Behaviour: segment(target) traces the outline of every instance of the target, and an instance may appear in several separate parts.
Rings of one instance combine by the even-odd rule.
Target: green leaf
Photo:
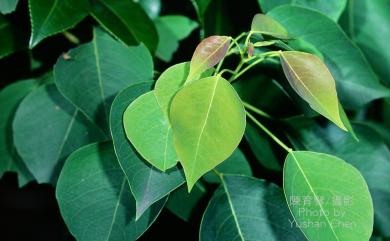
[[[176,51],[179,46],[179,41],[184,39],[188,37],[193,30],[198,27],[198,24],[194,21],[184,16],[178,15],[169,15],[165,16],[159,17],[154,20],[158,32],[159,38],[159,42],[157,47],[156,56],[166,62],[171,61],[173,55]]]
[[[257,33],[281,39],[289,39],[288,33],[286,29],[276,21],[268,16],[267,16],[263,14],[256,14],[253,19],[252,22],[251,27],[251,31]]]
[[[43,0],[29,0],[29,6],[31,22],[32,32],[31,30],[30,47],[31,48],[35,47],[42,40],[47,37],[63,31],[70,28],[74,26],[79,22],[86,17],[88,13],[89,3],[87,0],[55,0],[51,1]]]
[[[115,99],[112,105],[110,116],[110,125],[115,151],[119,162],[127,178],[136,201],[136,215],[137,219],[154,203],[164,197],[179,186],[184,183],[184,174],[176,167],[175,167],[165,172],[161,172],[150,165],[138,155],[127,138],[125,132],[122,120],[123,114],[129,104],[135,100],[140,95],[151,89],[151,83],[138,83],[131,86],[120,92]]]
[[[390,63],[390,55],[389,51],[383,51],[388,48],[388,40],[390,37],[390,31],[388,25],[390,21],[390,2],[386,0],[364,0],[354,1],[352,0],[348,2],[348,7],[345,12],[343,17],[346,21],[341,22],[344,29],[365,54],[371,65],[383,82],[390,86],[390,70],[388,67]]]
[[[299,119],[292,119],[288,122],[291,126],[293,131],[289,131],[289,138],[295,147],[300,149],[304,149],[336,155],[351,164],[359,170],[367,182],[373,200],[375,216],[375,230],[384,236],[390,236],[390,230],[387,228],[390,224],[390,186],[386,184],[390,183],[390,177],[388,174],[390,171],[390,152],[383,139],[373,130],[365,124],[353,124],[358,141],[350,135],[346,134],[333,126],[321,127],[311,121]]]
[[[203,24],[202,25],[204,24],[204,16],[207,9],[209,5],[212,1],[210,0],[191,0],[191,1],[193,4],[197,13],[199,21]]]
[[[358,241],[368,241],[372,233],[373,219],[373,206],[371,198],[366,182],[359,172],[353,166],[334,156],[320,153],[301,151],[295,151],[288,154],[284,167],[284,191],[290,209],[294,217],[295,221],[293,225],[299,226],[304,233],[308,240],[325,241],[353,240]]]
[[[226,36],[210,36],[202,41],[195,50],[191,60],[190,71],[187,80],[190,81],[198,77],[205,71],[215,66],[218,62],[224,58],[228,50],[230,43],[230,37]]]
[[[319,57],[323,62],[325,59],[323,55],[315,46],[308,42],[302,39],[295,39],[293,40],[288,41],[288,46],[289,46],[295,50],[302,52],[305,52],[310,53]]]
[[[13,123],[13,134],[15,146],[19,154],[30,171],[39,183],[51,183],[55,185],[64,160],[68,155],[83,145],[100,140],[104,139],[104,136],[100,129],[94,125],[76,108],[63,97],[58,91],[54,84],[48,84],[36,89],[26,96],[20,104],[16,112]]]
[[[136,149],[141,155],[146,160],[155,167],[162,171],[164,171],[176,165],[178,160],[176,154],[173,143],[173,136],[172,129],[167,116],[160,105],[156,96],[155,91],[151,91],[140,96],[129,105],[123,116],[123,121],[126,135]]]
[[[321,0],[258,0],[263,12],[267,12],[281,5],[288,4],[290,5],[303,7],[318,11],[326,15],[330,18],[336,22],[340,17],[347,4],[347,0],[329,0],[325,1]]]
[[[5,14],[7,14],[13,12],[15,10],[19,0],[4,0],[0,1],[0,13]]]
[[[313,109],[333,122],[343,130],[347,130],[340,118],[339,111],[339,104],[334,80],[326,65],[316,56],[311,54],[295,51],[286,51],[281,53],[280,57],[283,70],[287,79],[292,87],[301,98],[308,102],[312,109]]]
[[[272,146],[268,138],[262,131],[257,129],[252,123],[248,122],[246,126],[245,134],[245,138],[246,138],[250,147],[256,158],[262,165],[268,169],[276,171],[281,171],[282,169],[281,164],[280,164],[276,155],[272,148]]]
[[[290,223],[292,219],[287,206],[281,189],[275,185],[255,178],[235,175],[221,175],[221,185],[215,192],[204,214],[201,225],[200,232],[200,241],[217,241],[236,240],[247,241],[251,240],[284,241],[290,241],[305,240],[302,234],[296,227],[292,227]]]
[[[291,6],[281,6],[269,12],[268,15],[283,25],[288,31],[293,38],[302,39],[315,46],[324,56],[326,65],[328,66],[337,84],[338,95],[343,105],[347,108],[358,108],[375,99],[389,95],[389,91],[381,85],[365,58],[358,49],[351,42],[342,31],[339,26],[330,19],[318,12],[303,8]],[[310,25],[306,22],[310,18]],[[359,92],[358,96],[355,91]]]
[[[147,14],[148,14],[149,18],[153,19],[157,18],[160,14],[161,8],[161,0],[132,0],[135,2],[139,4],[144,10]]]
[[[148,16],[139,4],[135,3],[131,0],[98,0],[93,2],[91,8],[91,14],[105,29],[127,45],[133,45],[143,43],[147,46],[152,53],[156,50],[158,42],[158,34],[153,22]]]
[[[237,148],[230,157],[216,167],[215,169],[218,173],[225,174],[238,174],[248,176],[253,176],[252,171],[249,163],[245,156],[240,149]],[[213,172],[208,172],[203,178],[206,182],[213,183],[219,183],[220,180],[218,176]]]
[[[66,161],[58,182],[56,194],[62,216],[71,233],[80,241],[132,241],[138,239],[156,219],[164,205],[166,199],[159,202],[154,205],[135,223],[135,201],[131,194],[126,178],[117,162],[111,142],[93,144],[83,147],[72,154]]]
[[[201,183],[197,183],[194,187],[190,194],[189,194],[185,185],[184,185],[179,188],[171,193],[169,197],[168,201],[166,205],[166,208],[178,217],[187,222],[189,221],[193,215],[197,213],[197,208],[201,200],[205,197],[206,193],[206,189]]]
[[[0,37],[1,35],[0,42],[0,58],[2,58],[12,53],[27,47],[28,43],[26,39],[27,38],[26,33],[25,33],[18,27],[9,21],[2,15],[0,13]]]
[[[6,171],[16,172],[18,175],[19,186],[23,186],[32,180],[33,180],[33,177],[25,165],[17,154],[14,144],[12,134],[12,122],[17,108],[22,99],[31,91],[38,86],[38,82],[35,80],[24,80],[9,85],[0,91],[0,108],[2,113],[0,116],[0,176],[1,178]]]
[[[68,53],[69,59],[60,58],[54,67],[55,81],[61,93],[82,111],[108,134],[109,132],[108,120],[111,103],[118,92],[131,84],[145,81],[152,80],[153,76],[153,63],[152,58],[146,47],[142,45],[135,47],[127,47],[111,38],[108,34],[95,28],[93,41],[73,49]]]
[[[173,132],[175,149],[179,159],[183,167],[188,186],[188,190],[191,190],[196,181],[204,174],[215,167],[230,156],[241,140],[245,130],[245,110],[239,97],[232,86],[224,79],[220,77],[214,76],[195,81],[183,87],[174,97],[171,105],[170,116]]]

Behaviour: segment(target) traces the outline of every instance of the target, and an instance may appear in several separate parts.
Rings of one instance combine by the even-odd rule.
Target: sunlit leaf
[[[290,84],[299,96],[309,103],[309,104],[313,109],[333,122],[342,129],[346,130],[345,126],[340,118],[339,111],[339,104],[334,79],[326,66],[317,56],[306,53],[294,51],[281,52],[281,61],[284,72]]]
[[[214,66],[222,59],[223,59],[227,52],[228,48],[230,44],[230,37],[224,36],[210,36],[202,41],[195,50],[191,60],[190,71],[187,80],[190,81],[199,76],[205,71],[210,68]]]
[[[239,143],[244,133],[246,120],[245,113],[241,100],[233,88],[226,80],[221,77],[214,76],[195,81],[185,86],[177,93],[173,99],[170,110],[170,118],[174,135],[174,144],[178,158],[183,166],[189,190],[191,190],[196,181],[204,174],[219,164],[230,156]]]
[[[325,154],[305,151],[295,151],[288,154],[284,168],[284,190],[288,204],[295,220],[293,225],[300,227],[309,241],[336,241],[345,240],[368,241],[372,233],[373,221],[373,206],[370,194],[366,183],[363,177],[354,167],[337,157]]]
[[[251,27],[251,31],[261,34],[275,37],[276,38],[283,39],[287,39],[289,38],[287,30],[279,23],[270,17],[263,14],[256,14],[253,19],[252,22]]]

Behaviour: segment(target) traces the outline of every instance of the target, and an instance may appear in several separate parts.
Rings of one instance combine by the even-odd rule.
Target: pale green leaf
[[[109,132],[108,120],[111,103],[118,92],[131,84],[145,81],[152,80],[153,76],[153,63],[152,58],[146,47],[142,45],[134,47],[128,47],[114,40],[106,33],[98,29],[94,29],[94,38],[91,43],[86,44],[73,49],[67,54],[69,58],[60,57],[54,67],[55,81],[61,93],[98,125],[108,134]]]
[[[88,0],[54,0],[50,1],[44,0],[29,0],[29,6],[31,22],[32,31],[30,41],[30,48],[35,46],[46,37],[50,36],[63,31],[70,28],[74,26],[84,18],[88,15],[89,4]]]
[[[15,10],[19,0],[4,0],[0,1],[0,13],[5,14],[7,14],[13,12]]]
[[[336,81],[339,99],[344,107],[356,109],[375,99],[390,95],[389,90],[382,86],[367,61],[358,48],[347,38],[345,34],[336,23],[319,12],[304,8],[286,5],[274,9],[267,14],[280,23],[287,29],[292,38],[298,39],[302,39],[316,47],[323,55],[326,63]]]
[[[284,72],[290,84],[299,96],[309,103],[312,109],[313,109],[333,122],[342,129],[346,130],[345,126],[340,118],[339,111],[339,104],[334,80],[326,65],[316,56],[311,54],[295,51],[287,51],[281,53],[281,61]]]
[[[246,241],[251,241],[256,240],[263,241],[302,241],[305,239],[299,229],[291,226],[292,218],[290,214],[281,189],[275,185],[255,178],[236,175],[221,175],[221,185],[215,192],[204,214],[201,225],[200,232],[200,241],[231,241],[235,240]]]
[[[33,91],[23,99],[16,112],[13,123],[13,133],[14,143],[18,153],[21,157],[29,170],[39,183],[51,183],[55,185],[65,158],[71,153],[83,145],[101,140],[105,138],[103,132],[86,118],[82,113],[64,98],[58,91],[54,84],[47,84]]]
[[[131,0],[97,0],[92,2],[91,7],[91,14],[105,29],[127,45],[133,45],[143,43],[147,46],[152,53],[156,50],[158,42],[158,35],[152,20],[148,16],[139,4],[136,3]]]
[[[13,140],[12,131],[12,122],[17,108],[22,99],[31,91],[39,85],[38,81],[34,80],[22,80],[7,86],[0,91],[0,107],[1,111],[0,120],[0,177],[2,177],[5,172],[17,172],[18,178],[19,186],[23,186],[30,181],[33,180],[33,177],[25,165],[17,154],[16,151]]]
[[[251,29],[252,32],[270,36],[281,39],[289,39],[288,33],[286,29],[276,21],[268,16],[267,16],[263,14],[256,14],[252,20]]]
[[[133,241],[139,238],[155,220],[163,207],[166,200],[162,200],[154,205],[136,222],[135,219],[135,201],[131,194],[126,178],[118,163],[111,142],[92,144],[81,148],[72,154],[66,161],[61,173],[57,186],[56,195],[62,217],[70,231],[78,241]]]
[[[121,166],[125,173],[136,201],[136,215],[137,219],[154,203],[164,197],[183,183],[184,183],[184,175],[181,170],[175,167],[165,172],[162,172],[150,165],[138,155],[127,138],[125,132],[122,120],[124,112],[130,103],[134,101],[138,97],[151,89],[151,83],[146,82],[132,85],[119,93],[113,102],[110,114],[110,125],[115,151]]]
[[[174,143],[177,155],[184,169],[189,191],[201,176],[215,167],[230,156],[238,145],[244,133],[246,120],[245,113],[242,103],[239,97],[232,86],[222,77],[214,76],[195,81],[184,86],[174,97],[171,105],[170,116],[174,137]]]
[[[221,59],[223,59],[227,52],[229,47],[231,38],[227,36],[210,36],[202,41],[195,50],[191,60],[190,71],[187,80],[191,81],[201,75],[206,70],[211,68],[217,64]]]
[[[343,240],[366,241],[371,237],[373,226],[373,218],[374,214],[372,200],[366,182],[360,173],[353,166],[334,156],[320,153],[303,151],[295,151],[289,153],[286,159],[284,170],[284,191],[290,209],[294,217],[294,226],[299,226],[304,233],[308,240],[319,241],[339,241]]]

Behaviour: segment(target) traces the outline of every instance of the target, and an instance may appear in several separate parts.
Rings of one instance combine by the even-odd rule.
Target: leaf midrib
[[[337,241],[340,241],[338,237],[333,228],[332,224],[329,219],[325,213],[323,206],[314,190],[314,189],[311,185],[305,173],[299,163],[293,152],[290,152],[299,170],[304,178],[306,183],[313,194],[320,208],[320,211],[323,213],[326,220],[333,234]]]
[[[43,27],[43,25],[44,27],[46,23],[53,13],[58,4],[58,2],[60,1],[56,0],[55,1],[50,10],[48,14],[42,23],[40,28],[39,29],[36,33],[36,35],[37,37],[40,33]]]
[[[124,188],[126,183],[126,177],[124,177],[121,186],[120,191],[118,195],[118,200],[115,206],[114,212],[113,214],[112,221],[109,228],[108,234],[106,240],[107,241],[109,241],[113,228],[116,218],[118,209],[121,202],[122,197]]]

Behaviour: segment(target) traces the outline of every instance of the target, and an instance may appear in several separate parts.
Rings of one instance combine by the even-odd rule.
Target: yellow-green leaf
[[[257,33],[270,36],[281,39],[289,39],[288,33],[286,29],[279,23],[270,17],[263,14],[256,14],[253,19],[252,22],[251,27],[251,31]]]
[[[311,107],[313,109],[333,122],[343,130],[347,130],[344,125],[339,113],[339,103],[336,90],[335,82],[326,65],[316,56],[312,54],[295,51],[287,51],[281,53],[280,59],[282,64],[283,70],[290,84],[300,97],[304,99]]]
[[[174,143],[177,155],[183,167],[188,185],[189,191],[198,179],[206,173],[228,158],[238,145],[244,133],[246,121],[245,116],[245,111],[242,102],[230,83],[221,77],[214,76],[201,79],[188,84],[179,91],[172,100],[170,111],[170,119],[172,126],[174,138]]]

